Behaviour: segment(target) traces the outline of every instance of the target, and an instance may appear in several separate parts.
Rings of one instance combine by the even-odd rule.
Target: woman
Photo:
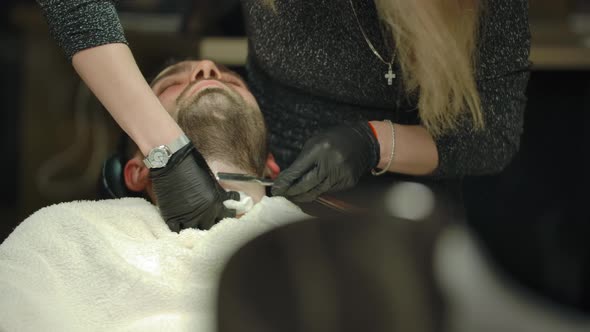
[[[479,0],[432,1],[426,0],[321,0],[315,1],[243,0],[249,43],[248,71],[250,84],[269,125],[271,149],[282,167],[288,166],[274,183],[273,194],[308,202],[322,193],[353,187],[362,175],[371,172],[376,176],[386,172],[454,179],[464,176],[498,172],[508,163],[518,147],[525,101],[524,91],[528,80],[530,38],[528,29],[527,0],[502,0],[490,2]],[[39,0],[53,34],[72,60],[75,68],[116,120],[147,156],[154,147],[175,141],[183,134],[155,98],[141,75],[127,46],[113,3],[106,1],[58,0]],[[157,196],[166,220],[204,227],[228,213],[221,202],[228,197],[216,184],[205,165],[192,161],[200,155],[188,144],[174,154],[168,164],[152,171]],[[197,220],[195,225],[186,221]]]

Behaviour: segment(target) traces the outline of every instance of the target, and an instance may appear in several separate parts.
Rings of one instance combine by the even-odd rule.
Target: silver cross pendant
[[[392,85],[393,83],[393,79],[397,78],[396,77],[396,74],[394,73],[392,69],[392,65],[390,63],[388,66],[388,72],[383,76],[387,79],[388,85]]]

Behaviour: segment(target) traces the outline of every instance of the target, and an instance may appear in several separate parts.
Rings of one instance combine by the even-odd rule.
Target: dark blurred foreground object
[[[432,227],[427,223],[419,223],[384,217],[354,216],[340,216],[299,222],[276,229],[257,238],[240,249],[230,260],[223,273],[220,283],[218,310],[218,331],[262,332],[269,331],[304,331],[308,332],[353,331],[423,332],[437,331],[442,325],[442,304],[432,277]]]

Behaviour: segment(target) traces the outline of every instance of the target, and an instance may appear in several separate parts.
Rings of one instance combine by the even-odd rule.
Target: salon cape
[[[281,197],[265,197],[239,219],[224,219],[208,231],[188,229],[175,234],[168,229],[155,206],[140,198],[64,203],[41,209],[21,223],[0,246],[0,331],[214,331],[217,283],[225,263],[238,248],[249,240],[275,227],[294,221],[309,218],[297,206]]]

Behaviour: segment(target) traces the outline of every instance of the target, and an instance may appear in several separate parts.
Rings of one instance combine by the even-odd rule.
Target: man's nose
[[[215,63],[209,60],[201,60],[197,65],[193,71],[191,78],[191,80],[210,79],[221,79],[221,73]]]

